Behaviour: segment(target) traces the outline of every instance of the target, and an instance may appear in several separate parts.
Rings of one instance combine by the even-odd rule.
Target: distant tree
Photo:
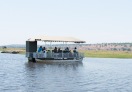
[[[132,44],[130,44],[130,47],[132,47]]]
[[[5,49],[8,47],[4,46],[1,48]]]
[[[105,43],[104,46],[107,47],[107,43]]]
[[[126,48],[120,48],[124,51],[126,51],[128,49]]]
[[[114,51],[117,51],[117,48],[113,48]]]
[[[130,47],[129,49],[128,47],[127,51],[131,51]]]
[[[5,46],[4,46],[2,48],[4,52],[7,47]]]
[[[125,45],[124,43],[124,47],[127,47],[126,43]]]
[[[91,50],[89,47],[88,50]]]

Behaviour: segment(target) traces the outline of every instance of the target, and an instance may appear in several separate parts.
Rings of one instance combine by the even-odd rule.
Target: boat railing
[[[59,53],[49,52],[45,53],[41,52],[26,52],[26,57],[35,58],[47,58],[51,59],[49,58],[58,59],[76,59],[74,58],[79,59],[84,57],[84,54],[79,52],[73,53],[75,52],[69,52],[65,53],[63,52]]]

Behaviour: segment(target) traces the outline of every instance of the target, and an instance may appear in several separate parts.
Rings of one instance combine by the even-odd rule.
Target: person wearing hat
[[[77,52],[77,48],[75,47],[73,51],[75,54]]]

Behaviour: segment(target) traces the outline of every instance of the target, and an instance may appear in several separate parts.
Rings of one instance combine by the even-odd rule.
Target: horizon
[[[132,42],[132,26],[131,28],[132,20],[132,11],[131,13],[132,7],[132,1],[130,0],[125,1],[123,0],[113,0],[109,1],[103,0],[100,1],[96,0],[92,1],[82,0],[84,1],[76,0],[72,0],[63,1],[59,0],[55,1],[54,0],[46,1],[41,0],[37,1],[31,0],[24,0],[20,1],[14,0],[7,0],[5,1],[0,1],[0,13],[1,11],[0,18],[0,28],[1,32],[0,37],[0,46],[4,45],[13,44],[25,44],[25,41],[31,37],[38,35],[59,36],[73,37],[86,41],[86,44],[107,43],[119,43]]]
[[[83,43],[80,45],[87,45],[91,44],[92,45],[97,44],[95,45],[104,44],[132,44],[132,42],[121,42],[117,43],[113,42],[114,43]],[[0,47],[3,46],[9,46],[22,45],[22,46],[25,45],[26,47],[26,43],[24,44],[10,44],[4,45],[0,45]],[[37,45],[44,45],[46,43],[42,44],[43,43],[39,44]],[[68,44],[71,45],[76,45],[74,43],[70,43],[72,44]],[[64,43],[60,44],[62,43],[59,44],[57,45],[61,45]],[[45,45],[49,45],[51,44],[47,44]],[[55,44],[52,45],[56,45],[58,44]]]

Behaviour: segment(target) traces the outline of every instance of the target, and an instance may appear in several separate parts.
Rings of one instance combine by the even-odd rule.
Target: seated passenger
[[[57,53],[57,47],[54,48],[54,53]]]
[[[77,48],[75,47],[73,51],[75,53],[77,53]]]
[[[46,48],[44,47],[43,46],[42,50],[45,54],[46,51]]]
[[[69,48],[67,46],[65,50],[67,52],[69,52]]]
[[[76,46],[73,51],[74,53],[74,58],[78,58],[78,52]]]
[[[58,49],[58,53],[61,53],[62,51],[62,49],[61,51],[59,47]]]
[[[42,50],[42,46],[40,46],[38,50],[38,52],[41,52]]]
[[[44,46],[42,50],[44,54],[43,55],[44,58],[48,57],[47,56],[46,48]]]

